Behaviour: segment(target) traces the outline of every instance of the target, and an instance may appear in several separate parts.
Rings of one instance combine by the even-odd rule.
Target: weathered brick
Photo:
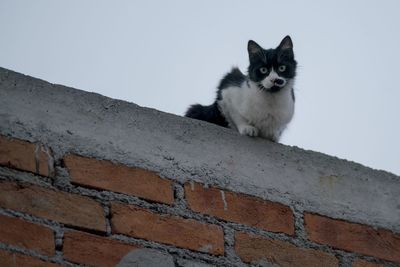
[[[99,160],[73,155],[68,155],[63,159],[69,171],[73,183],[94,188],[109,190],[136,196],[149,200],[169,204],[173,203],[174,200],[172,182],[171,180],[161,178],[154,172],[138,168],[130,167],[104,160]]]
[[[347,222],[309,213],[306,213],[304,217],[306,230],[309,239],[315,242],[328,245],[336,248],[359,253],[383,259],[400,263],[400,235],[391,232],[387,230],[379,229],[373,229],[372,227],[354,223]]]
[[[28,249],[33,250],[41,254],[50,256],[54,255],[55,251],[55,247],[54,236],[53,231],[49,228],[42,226],[16,218],[0,215],[0,242],[19,247]]]
[[[62,266],[57,264],[56,264],[40,260],[40,259],[35,258],[25,255],[11,252],[2,250],[0,250],[0,266],[5,267],[14,267],[18,266],[29,267],[55,267]]]
[[[224,241],[222,228],[218,226],[204,223],[190,219],[185,219],[175,216],[157,214],[139,207],[131,205],[125,205],[117,203],[112,203],[111,209],[112,217],[112,229],[114,233],[124,234],[135,237],[154,241],[189,249],[218,255],[222,255],[224,251]]]
[[[257,264],[267,261],[267,262],[276,264],[282,267],[318,267],[322,266],[327,267],[339,266],[338,259],[334,256],[327,253],[312,249],[299,248],[292,244],[284,241],[269,239],[262,237],[241,232],[237,232],[235,235],[235,250],[238,255],[244,262]]]
[[[268,201],[258,198],[242,194],[222,190],[215,188],[204,188],[203,185],[196,183],[189,183],[185,185],[185,194],[188,205],[194,211],[215,216],[224,220],[244,224],[268,231],[285,233],[290,235],[294,235],[294,219],[293,214],[290,208],[282,204]]]
[[[355,261],[354,259],[352,266],[355,267],[385,267],[384,265],[370,262],[360,259],[356,259]]]
[[[70,231],[65,233],[64,238],[63,252],[66,259],[72,262],[93,266],[116,266],[124,256],[133,250],[138,248],[138,247],[104,237],[102,237],[86,233],[75,231]]]
[[[6,208],[30,214],[63,223],[63,224],[101,231],[106,231],[106,225],[103,209],[100,204],[90,198],[58,191],[43,188],[38,186],[17,184],[12,182],[0,182],[0,207]]]
[[[44,176],[52,176],[54,168],[51,153],[49,149],[39,144],[35,144],[17,139],[10,139],[6,137],[0,135],[0,165],[8,167],[31,172]]]

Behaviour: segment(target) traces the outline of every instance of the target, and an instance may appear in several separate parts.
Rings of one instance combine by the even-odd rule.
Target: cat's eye
[[[278,69],[280,72],[284,72],[286,70],[286,66],[284,65],[280,65],[278,68]]]
[[[262,74],[266,74],[268,71],[269,70],[265,67],[261,67],[259,70]]]

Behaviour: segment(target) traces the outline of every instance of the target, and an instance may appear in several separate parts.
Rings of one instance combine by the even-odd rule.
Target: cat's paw
[[[254,137],[258,136],[259,132],[258,129],[252,126],[248,125],[245,125],[238,127],[239,132],[241,135],[245,135],[249,136]]]

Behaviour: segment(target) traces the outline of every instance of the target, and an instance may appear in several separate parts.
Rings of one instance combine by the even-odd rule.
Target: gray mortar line
[[[58,260],[62,261],[63,259],[63,249],[64,233],[64,229],[60,227],[60,228],[56,230],[55,235],[55,242],[56,256],[55,256]]]
[[[112,234],[111,223],[111,217],[112,215],[110,211],[110,203],[106,203],[108,204],[102,204],[106,223],[106,236],[110,236]]]
[[[186,202],[185,195],[184,186],[178,182],[174,182],[173,187],[174,197],[174,201],[173,206],[180,209],[188,209],[187,203]]]
[[[68,172],[66,168],[59,166],[61,165],[56,165],[55,168],[55,172],[56,174],[53,179],[53,186],[56,188],[61,188],[59,189],[68,188],[72,186],[72,185],[70,181],[70,177]]]
[[[235,242],[234,233],[235,233],[234,229],[233,229],[227,225],[225,225],[223,229],[224,233],[224,244],[225,256],[229,259],[231,260],[239,263],[243,265],[241,266],[246,266],[246,264],[242,262],[240,258],[236,253],[234,248]]]
[[[297,239],[305,241],[307,240],[307,236],[305,228],[304,219],[304,210],[302,206],[298,204],[294,204],[294,205],[290,207],[293,212],[294,219],[295,235],[294,235]]]
[[[336,255],[334,256],[338,259],[339,265],[339,267],[348,267],[352,266],[352,257],[347,257],[343,255]]]

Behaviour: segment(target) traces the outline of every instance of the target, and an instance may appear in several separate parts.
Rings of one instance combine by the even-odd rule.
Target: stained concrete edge
[[[387,172],[374,170],[356,163],[343,160],[320,153],[274,143],[261,139],[241,136],[234,131],[203,122],[182,117],[84,91],[50,83],[5,69],[0,67],[0,134],[46,144],[52,148],[56,159],[60,159],[65,153],[75,153],[87,156],[111,160],[125,164],[158,171],[160,175],[181,182],[195,181],[217,186],[294,206],[298,209],[317,213],[331,217],[367,224],[392,230],[400,233],[400,177]]]

